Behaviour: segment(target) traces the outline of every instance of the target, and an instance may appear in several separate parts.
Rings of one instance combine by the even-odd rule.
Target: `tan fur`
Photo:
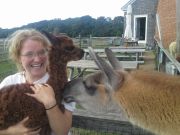
[[[159,135],[179,135],[180,133],[180,128],[179,130],[180,124],[180,86],[179,77],[174,77],[155,72],[154,73],[150,72],[149,73],[147,72],[137,71],[132,73],[125,76],[125,80],[122,87],[116,92],[114,94],[115,98],[120,105],[122,105],[126,112],[131,122],[137,125],[154,132],[158,134]]]
[[[176,42],[171,42],[169,46],[169,51],[172,56],[175,57],[176,53]]]
[[[99,85],[98,88],[100,94],[100,98],[103,105],[105,105],[107,103],[108,99],[106,95],[105,90],[103,85]]]

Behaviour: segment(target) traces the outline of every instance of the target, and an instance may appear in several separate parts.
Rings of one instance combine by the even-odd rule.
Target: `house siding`
[[[146,46],[154,46],[154,37],[155,33],[156,19],[156,14],[158,2],[158,0],[136,0],[134,1],[133,1],[129,4],[132,4],[132,15],[133,13],[132,20],[132,30],[133,32],[134,33],[134,16],[139,15],[147,15],[147,29],[146,42]],[[125,6],[129,6],[127,5],[126,5],[122,8],[125,9]],[[133,36],[135,35],[133,34]],[[125,13],[126,15],[126,12]]]
[[[168,48],[170,43],[171,43],[171,42],[176,40],[176,0],[159,0],[158,6],[157,8],[157,12],[159,15],[161,31],[161,37],[163,45],[166,48]]]
[[[156,16],[157,6],[158,0],[136,0],[133,4],[133,6],[132,4],[134,11],[133,9],[133,14],[136,15],[147,15],[147,37],[146,35],[147,39],[146,42],[147,46],[154,46],[154,40],[155,30],[156,20]]]

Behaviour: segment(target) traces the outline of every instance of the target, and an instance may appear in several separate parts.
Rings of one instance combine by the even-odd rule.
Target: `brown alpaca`
[[[95,112],[100,112],[111,111],[118,108],[123,112],[123,116],[127,118],[131,122],[158,135],[180,135],[180,78],[157,72],[134,71],[128,72],[124,71],[118,60],[114,56],[110,49],[105,50],[109,61],[111,64],[111,66],[91,50],[90,53],[93,58],[101,71],[88,75],[85,79],[79,78],[68,82],[65,88],[64,95],[65,101],[68,102],[75,101],[87,110]]]
[[[27,116],[29,116],[29,120],[26,124],[27,127],[36,128],[41,128],[41,135],[46,135],[50,134],[50,129],[48,124],[48,120],[44,106],[35,99],[23,93],[32,93],[32,91],[30,87],[30,84],[18,84],[16,85],[12,85],[5,87],[0,90],[0,130],[5,129],[17,123]],[[64,111],[63,105],[61,104],[62,98],[62,94],[64,85],[67,83],[67,62],[71,61],[72,60],[78,60],[82,58],[84,53],[82,49],[75,47],[71,38],[67,36],[55,36],[48,33],[45,33],[45,34],[51,42],[53,46],[50,46],[49,53],[49,66],[48,71],[50,76],[48,81],[47,83],[51,85],[53,87],[56,97],[58,104],[62,111]]]

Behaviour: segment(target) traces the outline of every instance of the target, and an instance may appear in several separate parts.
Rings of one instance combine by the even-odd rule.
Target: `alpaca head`
[[[73,40],[69,37],[64,35],[59,35],[57,36],[43,31],[43,34],[48,38],[52,45],[50,48],[49,55],[50,59],[50,63],[52,61],[56,61],[57,63],[60,62],[66,64],[68,64],[66,63],[72,60],[77,60],[81,59],[84,55],[84,51],[73,44]]]
[[[122,67],[118,60],[115,57],[110,49],[106,48],[105,51],[107,55],[108,59],[111,64],[111,67],[105,60],[101,58],[90,49],[89,53],[92,58],[93,58],[100,70],[100,71],[88,75],[84,78],[78,78],[71,81],[66,84],[64,92],[64,98],[65,102],[69,102],[76,101],[79,105],[88,110],[94,112],[104,113],[105,112],[112,112],[118,109],[116,101],[115,103],[113,97],[116,92],[121,87],[123,80],[123,75],[125,72]]]
[[[83,57],[84,53],[83,49],[79,48],[74,45],[72,40],[70,37],[62,35],[58,35],[58,36],[45,32],[42,33],[48,38],[52,45],[49,48],[49,64],[48,71],[50,76],[49,79],[47,83],[51,85],[53,87],[56,97],[56,99],[59,105],[61,104],[62,98],[62,94],[64,85],[66,84],[68,80],[67,77],[67,63],[70,61],[75,60],[79,60]],[[64,107],[61,105],[60,107],[63,112],[64,112]]]

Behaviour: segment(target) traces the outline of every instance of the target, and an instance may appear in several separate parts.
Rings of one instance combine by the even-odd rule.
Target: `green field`
[[[15,64],[12,63],[11,60],[8,59],[8,52],[6,51],[1,50],[0,53],[0,81],[5,77],[17,71],[16,68]]]
[[[17,70],[16,71],[16,67],[9,59],[8,61],[4,61],[0,62],[0,81],[7,76],[16,72]]]

